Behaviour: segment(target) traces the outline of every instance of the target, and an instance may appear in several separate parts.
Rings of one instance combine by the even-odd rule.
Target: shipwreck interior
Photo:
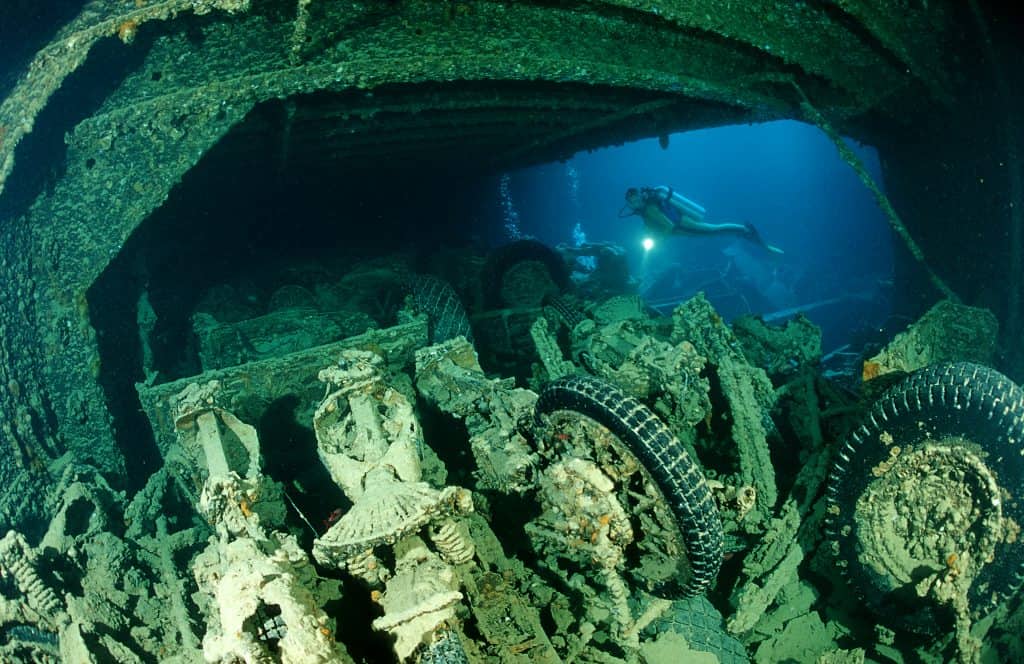
[[[483,371],[535,388],[529,324],[570,282],[554,250],[525,244],[501,254],[502,216],[494,201],[502,172],[565,159],[580,151],[706,127],[792,118],[818,127],[830,137],[849,136],[878,147],[885,181],[874,183],[852,156],[842,155],[874,191],[891,225],[898,252],[893,292],[901,311],[919,315],[941,299],[990,310],[999,324],[993,366],[1015,381],[1024,380],[1022,301],[1024,210],[1020,10],[983,2],[671,2],[620,0],[574,2],[247,0],[66,1],[41,10],[22,0],[0,7],[0,44],[20,35],[0,73],[0,355],[2,437],[0,460],[0,532],[17,527],[34,541],[44,536],[59,474],[53,470],[72,462],[92,464],[115,491],[135,496],[167,461],[178,423],[174,396],[199,374],[235,390],[234,414],[259,432],[266,475],[294,490],[292,526],[318,533],[353,505],[319,461],[311,420],[325,389],[309,375],[292,383],[261,373],[261,362],[389,329],[423,340],[434,331],[409,313],[410,280],[426,273],[450,283],[467,310]],[[421,401],[422,425],[452,483],[467,482],[481,471],[468,452],[471,435],[459,419]],[[738,459],[711,446],[734,422],[709,418],[689,445],[722,474],[742,471]],[[780,443],[796,435],[783,424],[771,452],[780,496],[800,483],[801,453]],[[492,496],[491,510],[517,515],[516,530],[540,513],[518,497]],[[387,657],[390,642],[353,640],[345,645],[364,658]],[[413,365],[413,342],[396,335],[387,363]],[[605,296],[628,294],[627,277],[609,263],[614,280],[594,290]],[[707,408],[728,410],[727,386],[711,378]],[[739,557],[721,572],[732,581],[743,575]],[[563,349],[571,346],[568,330],[551,333]],[[519,274],[507,269],[525,257],[530,260]]]
[[[115,424],[115,434],[127,462],[139,465],[126,475],[144,480],[160,462],[148,419],[142,418],[134,383],[158,384],[199,375],[203,370],[192,317],[199,311],[214,313],[221,323],[254,318],[276,307],[304,304],[287,300],[289,285],[305,297],[351,273],[353,265],[378,263],[382,272],[400,255],[407,269],[459,278],[457,266],[445,262],[477,245],[482,252],[485,234],[501,226],[493,200],[498,179],[492,174],[471,175],[487,156],[470,154],[462,166],[452,160],[441,172],[421,158],[379,161],[374,151],[331,165],[317,154],[296,153],[288,164],[280,164],[281,133],[243,129],[241,136],[227,135],[169,193],[168,200],[140,224],[86,294],[100,352],[100,380]],[[371,270],[365,279],[340,295],[345,305],[369,312],[364,322],[348,332],[393,325],[405,289],[395,275],[375,278]],[[258,123],[281,112],[281,102],[268,102],[268,108],[253,109]],[[140,330],[139,303],[143,295],[152,320]],[[248,143],[244,159],[234,152]],[[261,137],[254,150],[252,136]]]

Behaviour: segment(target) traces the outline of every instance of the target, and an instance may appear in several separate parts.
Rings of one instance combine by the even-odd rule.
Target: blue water
[[[574,156],[570,161],[511,172],[506,184],[518,216],[519,232],[551,244],[574,244],[574,229],[581,230],[589,241],[618,243],[628,251],[631,265],[643,288],[662,276],[659,287],[647,292],[653,299],[665,300],[669,295],[685,296],[701,289],[728,317],[745,313],[770,314],[824,300],[847,297],[845,301],[813,309],[806,315],[824,328],[826,350],[847,341],[854,326],[881,324],[890,313],[885,289],[893,270],[893,238],[885,217],[853,169],[840,159],[832,142],[817,128],[790,120],[755,125],[729,126],[670,135],[667,149],[651,139]],[[765,240],[784,249],[784,256],[777,258],[740,239],[724,236],[677,237],[660,240],[646,253],[641,244],[645,234],[639,217],[617,218],[627,187],[667,185],[706,208],[709,222],[737,221],[754,223]],[[884,183],[877,153],[872,147],[851,144],[877,183]]]

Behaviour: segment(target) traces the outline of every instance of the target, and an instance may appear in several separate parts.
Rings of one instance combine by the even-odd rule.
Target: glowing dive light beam
[[[649,237],[645,237],[642,242],[642,245],[645,252],[649,251],[654,248],[654,243],[653,239]]]

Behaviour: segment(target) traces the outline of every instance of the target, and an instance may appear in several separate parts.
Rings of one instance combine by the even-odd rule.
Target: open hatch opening
[[[542,304],[545,289],[569,286],[555,264],[564,258],[568,269],[593,269],[595,256],[572,257],[594,245],[614,247],[614,267],[602,266],[603,278],[613,277],[604,294],[635,292],[655,312],[666,316],[680,302],[702,291],[727,321],[751,313],[779,323],[801,312],[823,328],[824,352],[867,342],[888,320],[893,253],[889,229],[866,189],[818,130],[792,121],[702,130],[636,142],[506,174],[487,174],[484,164],[455,169],[400,163],[365,170],[347,161],[332,172],[309,168],[305,154],[293,154],[281,171],[280,140],[266,138],[239,161],[236,134],[230,134],[173,189],[167,201],[138,228],[88,293],[91,317],[98,332],[101,360],[99,371],[121,445],[140,482],[159,466],[158,446],[140,406],[134,383],[153,386],[219,369],[277,357],[394,325],[412,273],[433,273],[452,283],[473,315],[484,368],[528,382],[531,374],[529,331],[503,312]],[[650,250],[643,249],[644,225],[639,216],[620,216],[626,188],[662,185],[699,203],[709,223],[753,224],[763,237],[785,250],[771,255],[736,233],[699,233],[661,238]],[[258,121],[286,112],[287,101],[260,107]],[[531,263],[548,274],[545,288],[531,288]],[[288,420],[279,410],[297,395],[279,394],[272,421]],[[880,180],[877,156],[870,148],[857,148]],[[501,246],[517,243],[512,262],[502,263]],[[495,280],[506,279],[519,294],[501,291]],[[262,401],[253,421],[264,419],[271,405]],[[495,340],[496,327],[516,339]],[[576,283],[593,276],[574,274]]]

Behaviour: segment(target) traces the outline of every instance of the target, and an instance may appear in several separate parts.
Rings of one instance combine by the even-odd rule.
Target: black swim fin
[[[784,254],[783,250],[773,245],[771,245],[765,242],[754,225],[750,223],[745,223],[744,225],[747,230],[746,238],[759,245],[771,253],[780,254]]]

